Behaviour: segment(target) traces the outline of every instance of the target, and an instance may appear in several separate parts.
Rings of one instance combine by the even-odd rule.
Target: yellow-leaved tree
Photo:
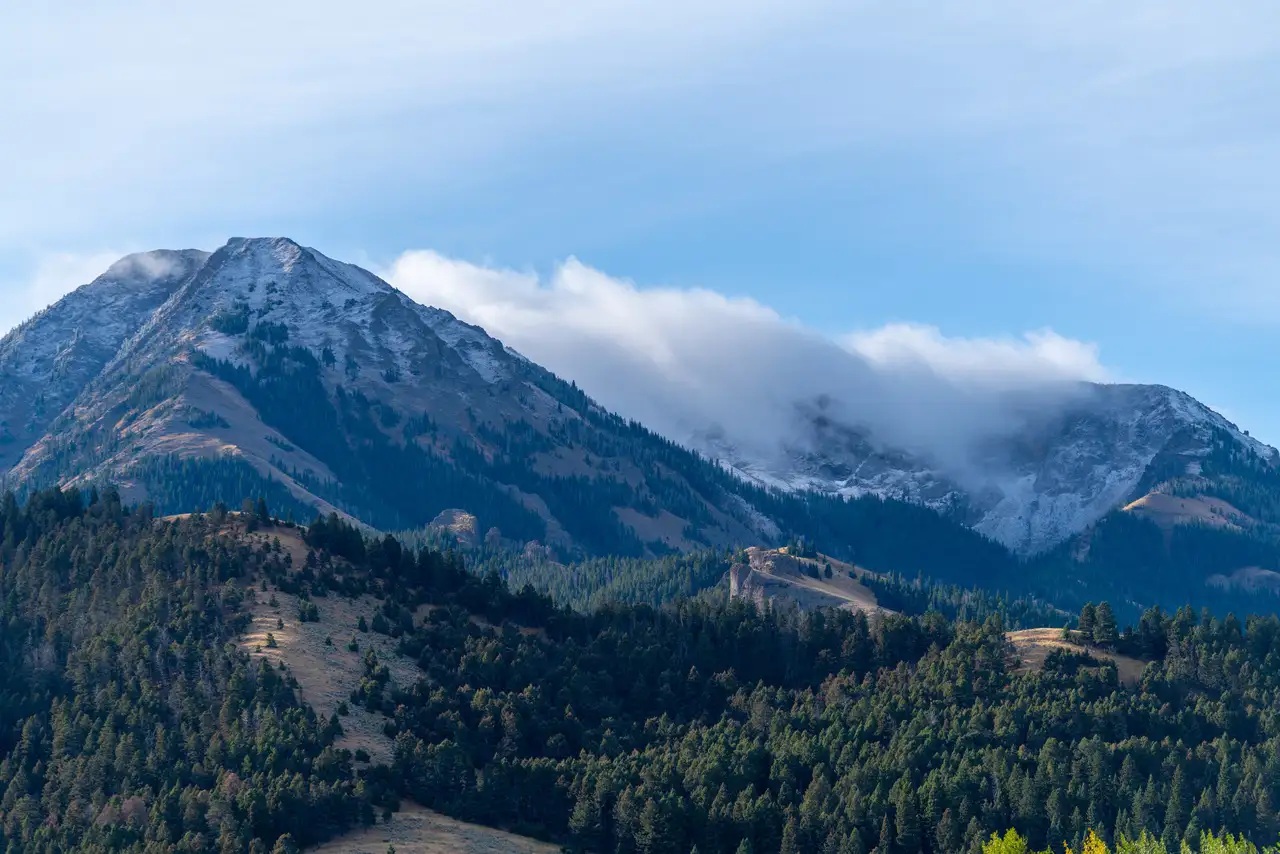
[[[994,832],[990,838],[982,847],[983,854],[1030,854],[1027,841],[1015,830],[1010,829],[1002,836]]]
[[[1090,828],[1087,834],[1082,847],[1081,854],[1109,854],[1107,846],[1103,840]],[[1075,854],[1068,845],[1065,849],[1066,854]]]
[[[1178,851],[1170,851],[1163,841],[1145,832],[1136,840],[1130,840],[1121,835],[1112,851],[1103,839],[1090,829],[1078,854],[1280,854],[1280,846],[1270,846],[1260,849],[1242,836],[1203,834],[1194,849],[1184,841]],[[1051,852],[1030,852],[1028,841],[1014,830],[1009,830],[1003,836],[993,833],[991,838],[981,846],[983,854],[1051,854]],[[1064,845],[1065,854],[1077,854],[1071,847]]]

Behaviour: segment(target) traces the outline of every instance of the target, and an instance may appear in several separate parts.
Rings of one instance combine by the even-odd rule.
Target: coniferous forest
[[[554,841],[573,851],[648,854],[916,852],[1159,850],[1245,850],[1201,838],[1226,831],[1261,847],[1280,837],[1280,620],[1150,609],[1126,632],[1107,603],[1089,606],[1070,622],[1092,651],[1051,654],[1040,671],[1017,667],[1005,631],[1029,606],[993,597],[980,614],[944,606],[961,598],[938,588],[892,615],[768,608],[714,597],[569,610],[527,586],[514,593],[495,571],[472,573],[456,552],[407,548],[392,537],[369,538],[334,516],[306,528],[307,561],[294,566],[268,545],[235,535],[225,508],[168,521],[123,505],[116,494],[52,491],[0,501],[0,851],[271,852],[314,844],[351,826],[381,821],[406,798],[454,816]],[[370,651],[349,700],[377,714],[393,744],[389,763],[362,763],[336,745],[343,719],[322,720],[299,697],[293,673],[255,661],[234,643],[247,621],[245,602],[268,591],[289,591],[321,614],[338,598],[373,593],[379,603],[369,631],[388,636],[417,668],[417,682],[391,687],[385,665]],[[1112,653],[1149,661],[1139,680],[1123,682]],[[245,527],[276,525],[260,501],[235,518]]]

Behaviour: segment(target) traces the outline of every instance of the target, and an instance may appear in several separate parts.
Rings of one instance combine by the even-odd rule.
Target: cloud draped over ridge
[[[700,289],[642,288],[569,258],[548,277],[450,259],[432,251],[409,251],[380,274],[415,300],[451,311],[558,374],[577,383],[608,408],[640,421],[675,440],[705,446],[708,435],[720,435],[739,451],[755,459],[770,459],[784,444],[803,445],[800,412],[821,402],[831,416],[869,429],[880,440],[962,467],[974,440],[1017,429],[1029,410],[1042,411],[1074,395],[1081,381],[1107,379],[1095,346],[1040,329],[1018,338],[953,338],[930,326],[896,324],[855,332],[835,341],[757,302]]]

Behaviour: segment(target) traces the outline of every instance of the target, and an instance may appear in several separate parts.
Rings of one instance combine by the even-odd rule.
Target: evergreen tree
[[[935,851],[940,852],[958,851],[959,841],[959,828],[951,809],[949,807],[944,809],[936,827],[935,838]]]
[[[904,777],[900,782],[899,794],[895,804],[895,839],[898,851],[904,854],[917,854],[921,849],[922,836],[916,796],[908,778]]]
[[[1092,639],[1096,620],[1096,609],[1094,603],[1088,602],[1082,608],[1079,616],[1078,627],[1087,642]]]
[[[878,843],[876,849],[877,854],[892,854],[893,850],[894,832],[890,821],[890,817],[887,812],[882,818]]]
[[[1116,622],[1111,607],[1108,602],[1104,601],[1098,605],[1092,635],[1094,641],[1097,645],[1107,647],[1114,645],[1118,638]]]
[[[654,798],[648,798],[640,814],[639,824],[636,834],[636,846],[637,854],[675,854],[676,849],[666,813]]]
[[[1169,850],[1176,850],[1181,842],[1185,828],[1186,816],[1186,794],[1184,790],[1184,777],[1182,768],[1178,767],[1174,773],[1164,815],[1163,829],[1161,840]]]
[[[780,854],[800,854],[801,850],[799,842],[799,831],[795,815],[791,812],[788,816],[784,826],[781,841]]]

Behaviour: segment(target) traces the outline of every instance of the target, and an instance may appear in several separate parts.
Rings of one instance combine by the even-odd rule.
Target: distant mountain
[[[792,535],[823,540],[830,550],[846,554],[870,537],[884,550],[884,512],[902,514],[900,542],[917,553],[918,510],[765,490],[595,404],[584,393],[443,310],[419,305],[372,274],[284,239],[236,239],[210,254],[195,251],[131,256],[7,336],[0,344],[0,420],[4,425],[3,482],[17,488],[99,481],[121,484],[128,499],[151,499],[162,512],[184,511],[261,494],[283,515],[340,511],[385,531],[424,527],[451,509],[472,514],[478,537],[514,543],[541,541],[566,554],[654,555],[713,546],[781,542]],[[999,554],[978,537],[961,535],[979,555]],[[936,519],[938,551],[957,534]]]
[[[1218,476],[1200,471],[1205,459],[1224,450],[1250,460],[1258,471],[1277,472],[1280,452],[1256,440],[1185,393],[1159,385],[1112,385],[1083,383],[1048,403],[1032,396],[1009,407],[1022,412],[1016,429],[994,434],[967,448],[964,460],[942,461],[895,446],[893,436],[876,436],[859,423],[843,419],[828,399],[797,407],[795,435],[784,441],[778,455],[753,457],[740,452],[722,431],[710,431],[694,442],[744,476],[785,490],[816,490],[846,496],[877,495],[922,503],[1025,555],[1041,554],[1082,532],[1114,510],[1139,502],[1149,491],[1166,489],[1170,480],[1191,478],[1212,493]]]

